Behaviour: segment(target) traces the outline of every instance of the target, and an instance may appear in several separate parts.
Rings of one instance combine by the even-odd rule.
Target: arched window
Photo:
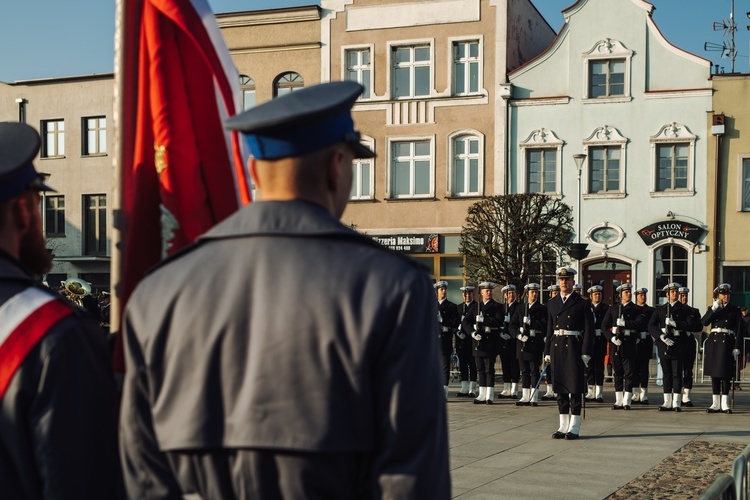
[[[256,102],[255,95],[255,89],[256,91],[255,83],[253,79],[246,75],[240,75],[240,84],[242,92],[243,100],[243,110],[246,110],[255,106]]]
[[[277,77],[274,83],[274,97],[278,97],[300,89],[304,87],[304,81],[298,73],[294,72],[286,72]]]
[[[684,286],[688,286],[688,270],[689,258],[687,249],[681,246],[670,244],[659,247],[654,250],[654,288],[658,298],[658,304],[665,303],[664,293],[660,294],[663,287],[670,283],[677,282]]]
[[[455,132],[449,136],[449,143],[451,158],[451,163],[449,167],[448,192],[449,196],[478,196],[482,193],[483,163],[483,137],[475,131],[465,130]]]

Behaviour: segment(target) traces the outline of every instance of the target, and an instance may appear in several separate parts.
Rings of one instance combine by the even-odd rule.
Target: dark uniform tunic
[[[706,326],[711,325],[704,351],[704,374],[716,378],[730,379],[736,376],[736,367],[732,353],[734,349],[742,349],[743,340],[745,335],[745,324],[742,318],[739,306],[730,303],[714,312],[710,307],[701,319],[701,323]]]
[[[494,362],[498,352],[500,339],[499,332],[503,320],[501,304],[490,298],[486,303],[480,303],[478,309],[483,318],[483,323],[476,323],[476,316],[472,317],[467,316],[463,321],[470,323],[472,331],[476,331],[482,337],[480,341],[472,339],[473,350],[478,376],[478,383],[480,387],[494,387]]]
[[[478,303],[473,300],[468,305],[464,302],[458,305],[458,309],[461,322],[459,326],[459,330],[465,338],[461,339],[457,334],[456,341],[456,351],[459,358],[460,367],[461,381],[469,380],[475,382],[477,378],[476,366],[472,354],[472,339],[471,334],[474,328],[465,319],[477,316],[478,307]]]
[[[543,355],[547,328],[547,307],[536,300],[533,304],[517,307],[510,323],[510,330],[515,339],[521,334],[529,337],[527,341],[523,342],[517,339],[516,357],[520,361],[522,388],[528,388],[535,386],[540,374],[539,369]],[[523,323],[524,316],[528,316],[530,320],[529,326]]]
[[[688,340],[693,342],[692,338],[688,339],[687,335],[680,333],[685,331],[698,332],[703,328],[700,323],[691,313],[692,308],[677,301],[672,305],[668,302],[657,307],[654,311],[648,325],[649,332],[656,343],[662,368],[664,384],[663,388],[665,393],[680,392],[682,388],[682,361],[684,357],[683,351]],[[674,342],[674,346],[668,346],[659,338],[663,334]],[[671,316],[677,327],[666,327],[666,318]]]
[[[654,308],[644,303],[641,307],[641,313],[646,320],[640,332],[640,341],[637,345],[636,350],[636,364],[633,376],[633,386],[647,389],[650,375],[650,361],[653,357],[653,345],[654,341],[652,336],[648,332],[648,322],[654,313]]]
[[[635,367],[637,352],[637,345],[640,340],[640,332],[646,326],[646,320],[642,313],[642,309],[632,302],[626,304],[610,307],[602,323],[602,329],[607,340],[611,344],[610,351],[613,355],[614,380],[615,390],[619,392],[632,392],[633,382],[633,374]],[[617,327],[617,334],[612,331],[617,324],[618,316],[625,320],[625,327]],[[614,337],[622,342],[621,346],[616,346],[611,342]]]
[[[438,332],[440,341],[444,380],[444,385],[448,386],[450,374],[450,359],[453,352],[453,338],[455,330],[460,326],[460,316],[456,305],[445,298],[442,302],[438,301],[438,314],[439,321]]]
[[[593,348],[594,326],[593,316],[590,312],[587,301],[576,293],[571,293],[563,305],[562,295],[557,296],[549,301],[547,305],[548,314],[547,335],[547,342],[545,348],[545,354],[551,356],[551,365],[554,371],[553,389],[557,394],[582,394],[585,390],[584,364],[581,356],[585,354],[590,356]],[[563,335],[567,332],[579,332],[579,335]]]
[[[348,499],[365,497],[447,499],[450,495],[446,410],[440,366],[435,294],[428,276],[414,264],[346,227],[319,206],[302,201],[251,203],[201,237],[201,244],[162,266],[141,282],[129,302],[125,317],[127,367],[121,418],[121,436],[126,484],[131,498],[176,498],[195,493],[204,498]]]
[[[589,307],[594,317],[594,326],[595,330],[594,345],[592,353],[592,358],[586,371],[587,377],[587,384],[594,386],[602,386],[604,382],[604,361],[607,350],[607,339],[602,332],[602,321],[610,306],[601,301],[595,305],[590,303]]]
[[[74,312],[54,325],[27,355],[12,379],[0,403],[0,499],[68,498],[73,499],[120,498],[123,493],[117,446],[117,395],[106,342],[96,319],[71,304]],[[12,297],[30,287],[36,287],[42,293],[57,296],[50,290],[36,283],[17,261],[0,250],[0,306]]]

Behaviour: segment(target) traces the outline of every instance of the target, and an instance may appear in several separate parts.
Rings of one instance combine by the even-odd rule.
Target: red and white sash
[[[0,307],[0,399],[2,399],[13,377],[27,355],[43,337],[49,329],[62,319],[74,313],[72,308],[60,299],[51,294],[35,288],[30,287],[14,296]]]

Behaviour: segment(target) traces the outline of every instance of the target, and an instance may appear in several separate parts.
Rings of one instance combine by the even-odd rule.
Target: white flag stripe
[[[10,334],[27,318],[35,311],[50,301],[56,300],[55,296],[33,287],[30,287],[14,296],[3,305],[0,309],[0,345],[2,345]]]

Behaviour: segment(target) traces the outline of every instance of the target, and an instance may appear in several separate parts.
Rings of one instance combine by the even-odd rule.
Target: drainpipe
[[[22,123],[26,123],[26,108],[25,104],[29,101],[23,98],[16,98],[15,101],[18,106],[18,122]]]
[[[725,114],[714,114],[712,118],[713,122],[711,132],[715,137],[715,179],[713,224],[714,228],[713,239],[714,256],[713,263],[714,283],[720,283],[721,279],[720,275],[721,271],[721,225],[722,221],[721,216],[721,212],[722,208],[719,203],[721,179],[721,156],[722,138],[725,132]]]

